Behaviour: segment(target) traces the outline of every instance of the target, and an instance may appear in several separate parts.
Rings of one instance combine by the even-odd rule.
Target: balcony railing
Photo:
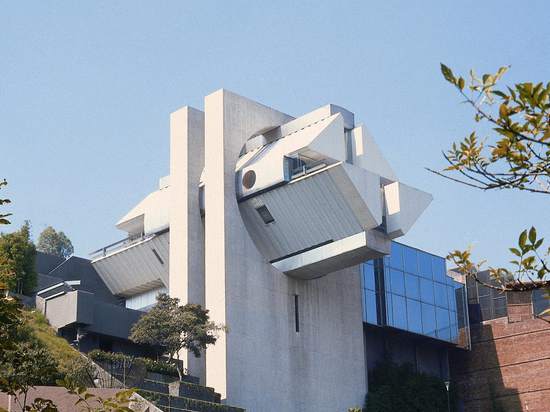
[[[154,237],[162,234],[168,232],[169,228],[166,228],[154,233],[148,234],[147,235],[142,233],[137,235],[133,235],[110,244],[103,247],[90,253],[90,256],[92,260],[107,256],[121,250],[129,247],[140,242],[145,241]]]

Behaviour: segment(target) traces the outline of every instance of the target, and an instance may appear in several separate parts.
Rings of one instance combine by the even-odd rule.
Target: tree
[[[8,289],[16,291],[18,293],[28,293],[36,286],[36,276],[35,265],[36,249],[30,237],[30,225],[27,220],[20,230],[15,232],[6,234],[0,233],[0,280],[8,286]]]
[[[157,303],[148,313],[144,314],[132,328],[130,338],[135,343],[155,346],[168,355],[168,362],[175,360],[176,367],[181,381],[183,375],[179,360],[179,353],[183,348],[191,351],[196,357],[200,357],[202,352],[207,346],[215,343],[217,339],[217,333],[225,328],[209,320],[208,310],[203,309],[201,305],[193,304],[179,305],[179,299],[170,297],[166,294],[158,294]]]
[[[0,366],[0,388],[9,395],[12,395],[23,411],[25,410],[27,399],[27,394],[30,388],[39,385],[51,385],[55,383],[55,379],[58,378],[57,363],[46,348],[33,338],[27,341],[20,342],[15,350],[9,351],[4,356],[5,360]]]
[[[18,301],[6,293],[2,293],[0,296],[0,365],[4,360],[4,358],[9,351],[16,349],[17,345],[16,337],[18,329],[23,323],[21,315],[21,306]]]
[[[52,226],[48,226],[40,234],[37,245],[37,250],[41,252],[64,258],[70,257],[74,252],[73,246],[69,238],[61,231],[57,232]]]
[[[0,225],[5,224],[9,224],[10,222],[7,218],[12,214],[10,213],[0,213]],[[4,199],[0,198],[0,206],[4,205],[5,204],[11,203],[12,202],[8,199]],[[0,188],[1,190],[2,186],[6,186],[8,182],[4,179],[5,180],[0,181]]]
[[[0,313],[9,316],[0,316],[0,390],[12,395],[23,411],[26,405],[27,394],[30,388],[36,385],[53,384],[59,376],[56,360],[42,342],[38,340],[29,326],[25,324],[21,305],[13,298],[8,296],[0,299]]]
[[[450,68],[441,63],[442,76],[456,88],[459,93],[473,109],[475,122],[488,127],[493,132],[488,138],[481,140],[475,130],[458,143],[454,143],[443,155],[449,166],[442,171],[428,170],[453,181],[483,190],[512,189],[539,194],[550,194],[550,83],[518,83],[505,89],[497,89],[497,84],[509,67],[501,67],[495,74],[485,74],[480,78],[471,70],[467,88],[465,78],[455,76]],[[538,237],[536,229],[532,227],[519,235],[517,247],[508,248],[513,256],[511,262],[513,269],[489,267],[489,271],[496,284],[484,282],[476,276],[485,262],[475,263],[471,260],[471,250],[455,250],[447,256],[464,275],[473,277],[476,281],[488,287],[506,291],[523,291],[544,288],[550,291],[550,248],[544,251],[544,240]]]

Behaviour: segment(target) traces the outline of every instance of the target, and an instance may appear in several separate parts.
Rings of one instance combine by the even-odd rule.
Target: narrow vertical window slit
[[[296,332],[299,332],[299,298],[297,294],[295,295],[294,296],[294,300],[295,318],[295,328]]]

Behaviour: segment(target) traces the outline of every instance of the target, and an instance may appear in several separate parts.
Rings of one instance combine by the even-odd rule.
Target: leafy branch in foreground
[[[533,193],[550,194],[550,84],[524,82],[498,90],[497,84],[510,67],[501,67],[495,74],[485,74],[480,78],[471,70],[468,85],[463,77],[456,76],[450,68],[441,63],[441,71],[444,78],[456,88],[467,104],[473,108],[475,122],[488,126],[493,133],[489,138],[480,139],[475,130],[442,154],[449,165],[444,171],[427,170],[443,177],[481,190],[502,189],[514,189]],[[538,239],[537,230],[533,227],[520,233],[517,247],[508,248],[514,256],[511,261],[512,269],[489,267],[489,273],[494,282],[485,282],[477,276],[484,262],[474,263],[471,259],[471,250],[455,250],[446,257],[455,264],[459,272],[490,288],[506,291],[526,291],[536,289],[550,290],[550,248],[544,251],[542,238]]]
[[[132,395],[135,393],[135,389],[130,389],[119,391],[112,397],[106,398],[93,394],[83,387],[75,387],[67,384],[67,382],[59,382],[64,384],[67,389],[69,394],[76,395],[78,398],[74,406],[79,408],[82,412],[132,412],[133,409],[129,407]]]
[[[480,283],[487,287],[504,291],[527,291],[544,288],[550,290],[550,279],[547,278],[550,274],[550,246],[544,253],[543,248],[544,239],[537,237],[536,229],[533,226],[529,231],[525,230],[520,234],[517,247],[513,247],[508,250],[515,256],[510,262],[513,266],[514,270],[490,267],[489,270],[490,277],[496,282],[492,283],[486,282],[479,278],[478,274],[484,262],[477,263],[473,263],[471,259],[471,250],[462,251],[456,250],[450,253],[446,258],[454,263],[462,274],[471,277]]]
[[[464,78],[455,76],[451,69],[442,63],[441,70],[444,78],[456,88],[467,104],[473,108],[475,121],[488,126],[494,133],[490,138],[480,139],[477,132],[473,131],[459,143],[455,143],[443,155],[449,166],[442,171],[428,170],[445,178],[483,190],[500,189],[517,189],[537,193],[550,194],[550,83],[519,83],[505,89],[496,89],[497,83],[507,71],[509,67],[502,67],[494,74],[485,74],[479,79],[471,69],[468,87]],[[448,173],[459,173],[455,178]]]

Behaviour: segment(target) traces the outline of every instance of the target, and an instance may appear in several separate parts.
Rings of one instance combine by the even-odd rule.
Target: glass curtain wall
[[[468,290],[468,300],[470,312],[470,317],[471,323],[479,323],[485,321],[507,316],[507,295],[501,291],[487,287],[477,282],[468,276],[466,283]],[[477,274],[477,277],[484,282],[496,286],[498,285],[496,281],[492,279],[488,271],[482,271]]]
[[[364,303],[363,319],[366,323],[382,326],[389,326],[449,342],[459,343],[459,329],[466,327],[467,322],[464,285],[447,276],[445,259],[392,241],[391,254],[383,258],[365,262],[362,266],[362,279]]]

